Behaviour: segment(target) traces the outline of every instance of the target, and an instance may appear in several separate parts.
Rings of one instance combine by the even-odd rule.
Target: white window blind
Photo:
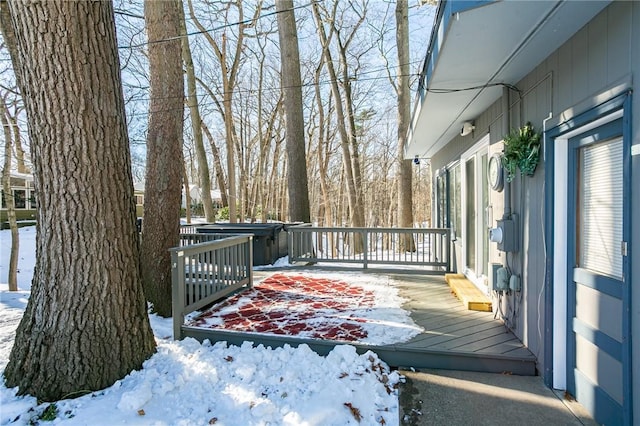
[[[623,146],[622,139],[616,139],[580,148],[580,164],[582,173],[580,186],[579,209],[580,213],[579,236],[579,266],[602,274],[622,279],[622,265],[621,244],[623,237]]]

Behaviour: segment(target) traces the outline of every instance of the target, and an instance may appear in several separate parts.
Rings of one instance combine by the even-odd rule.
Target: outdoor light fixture
[[[460,134],[462,136],[466,136],[472,133],[472,132],[475,128],[475,127],[472,122],[464,122],[461,129]]]

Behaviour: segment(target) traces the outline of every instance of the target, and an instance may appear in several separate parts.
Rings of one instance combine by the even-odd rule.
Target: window
[[[578,245],[578,265],[595,272],[622,279],[623,261],[620,249],[620,243],[623,239],[623,227],[621,218],[623,217],[623,175],[622,168],[617,166],[623,163],[623,140],[619,138],[601,143],[592,144],[580,149],[579,158],[581,175],[579,192]]]
[[[436,194],[437,206],[436,215],[437,213],[436,222],[436,226],[440,228],[448,228],[449,226],[448,208],[447,195],[447,189],[448,173],[446,169],[437,176],[436,181]]]
[[[136,195],[136,205],[143,205],[144,203],[144,196],[142,195]]]
[[[25,209],[26,207],[26,190],[13,190],[14,200],[16,209]]]
[[[450,225],[452,232],[452,239],[461,236],[462,228],[462,217],[461,194],[461,176],[460,165],[458,163],[450,169],[449,201],[450,203]]]

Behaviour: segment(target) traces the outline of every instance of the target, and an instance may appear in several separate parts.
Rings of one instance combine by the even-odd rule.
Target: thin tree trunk
[[[338,79],[333,65],[333,61],[329,47],[329,42],[323,27],[321,18],[317,3],[313,3],[312,7],[323,49],[323,58],[329,72],[333,96],[336,100],[335,108],[336,108],[338,130],[341,138],[341,145],[343,156],[343,162],[345,173],[345,178],[347,185],[348,199],[351,212],[353,212],[357,203],[355,182],[353,174],[351,155],[349,145],[349,139],[345,124],[345,116],[341,102],[340,103],[341,95],[338,86]],[[351,222],[352,226],[362,226],[364,222],[363,218],[351,216]]]
[[[213,49],[221,68],[223,99],[222,103],[226,136],[227,164],[227,177],[230,223],[236,223],[238,218],[237,206],[238,200],[236,182],[235,144],[238,139],[235,130],[233,110],[233,93],[236,83],[236,79],[239,69],[242,51],[244,46],[244,29],[249,25],[245,20],[242,6],[242,2],[228,3],[224,6],[228,8],[233,4],[237,7],[238,37],[233,53],[230,67],[227,62],[228,56],[226,42],[227,38],[223,37],[222,47],[218,45],[209,32],[200,22],[194,12],[192,1],[188,0],[189,13],[194,24],[202,33]],[[259,17],[261,9],[261,1],[256,4],[251,22],[255,22]]]
[[[13,132],[13,144],[15,153],[16,163],[16,169],[18,173],[27,174],[32,171],[27,167],[25,160],[25,153],[22,144],[20,136],[20,129],[16,119],[18,112],[13,115],[7,114],[8,124],[11,128]]]
[[[34,163],[34,183],[38,198],[36,245],[37,258],[30,296],[5,372],[6,387],[19,387],[19,395],[29,394],[43,401],[52,401],[108,387],[141,365],[156,349],[140,279],[138,241],[130,155],[112,6],[111,2],[9,2],[21,61],[13,66],[20,69],[32,151]]]
[[[191,197],[189,185],[190,180],[189,179],[187,171],[186,163],[187,162],[183,161],[182,168],[183,181],[183,185],[185,196],[185,209],[186,223],[191,225]]]
[[[355,179],[350,149],[350,140],[346,125],[346,117],[344,112],[342,103],[340,102],[341,96],[338,85],[338,80],[329,48],[329,41],[324,29],[317,3],[313,3],[312,8],[315,17],[323,51],[323,58],[329,72],[332,93],[336,101],[335,105],[337,117],[337,125],[340,136],[344,167],[351,222],[352,227],[364,227],[364,210],[358,208],[359,204],[358,199],[358,190]],[[358,235],[352,242],[352,248],[354,253],[362,253],[364,241]]]
[[[187,103],[189,108],[196,153],[196,159],[198,164],[199,178],[199,186],[201,190],[201,198],[203,205],[206,221],[212,223],[215,219],[215,213],[213,206],[211,195],[211,188],[210,175],[207,157],[203,141],[201,124],[202,122],[200,115],[196,87],[196,79],[191,51],[189,43],[189,39],[186,35],[186,24],[183,17],[181,28],[182,39],[182,55],[185,66],[187,81]]]
[[[3,99],[0,103],[0,121],[4,129],[5,149],[4,163],[2,173],[2,186],[4,193],[4,198],[11,235],[11,247],[9,260],[8,283],[9,291],[18,291],[17,277],[19,250],[19,234],[15,209],[15,202],[11,188],[10,179],[12,144],[12,135],[9,126],[9,122],[6,115],[7,111]]]
[[[148,53],[150,68],[150,84],[149,123],[146,141],[147,149],[144,207],[144,222],[141,249],[141,269],[145,295],[156,313],[163,317],[170,317],[172,313],[171,255],[168,249],[178,246],[183,162],[182,148],[184,105],[184,79],[182,70],[181,43],[177,37],[180,33],[182,17],[182,5],[180,0],[146,0],[144,6],[145,24],[149,40]],[[174,38],[170,41],[154,42]]]
[[[228,206],[227,187],[225,180],[224,171],[219,150],[212,135],[210,131],[204,122],[201,122],[202,128],[205,135],[209,141],[213,157],[216,180],[218,187],[221,193],[221,201],[223,206]]]

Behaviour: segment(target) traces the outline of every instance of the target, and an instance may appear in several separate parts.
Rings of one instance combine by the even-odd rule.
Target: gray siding
[[[613,3],[541,63],[516,85],[521,91],[521,100],[515,92],[511,92],[509,128],[516,128],[529,121],[541,132],[544,120],[551,112],[555,116],[590,98],[617,83],[640,73],[640,3],[619,1]],[[516,178],[512,184],[512,209],[521,219],[521,252],[508,261],[513,270],[523,278],[523,296],[514,332],[535,354],[543,355],[544,308],[538,305],[543,288],[545,268],[543,240],[544,199],[543,186],[545,170],[544,164],[540,164],[534,176],[523,180]],[[502,139],[502,121],[501,100],[492,105],[475,120],[476,130],[472,136],[456,137],[431,159],[434,172],[456,159],[489,131],[492,145]],[[638,248],[632,255],[632,276],[635,283],[631,306],[640,306],[640,237],[640,226],[634,226],[632,245]],[[640,212],[640,196],[637,190],[640,186],[640,154],[632,158],[633,164],[632,171],[634,193],[632,211]],[[633,99],[633,142],[640,145],[640,96],[636,93]],[[634,405],[636,417],[640,417],[640,370],[636,366],[633,370]],[[640,336],[633,340],[633,359],[640,359]],[[632,321],[635,329],[640,328],[640,309],[634,308]],[[503,212],[493,210],[494,218],[498,218]],[[491,244],[491,250],[495,250],[495,244]],[[545,366],[539,365],[541,372]]]

